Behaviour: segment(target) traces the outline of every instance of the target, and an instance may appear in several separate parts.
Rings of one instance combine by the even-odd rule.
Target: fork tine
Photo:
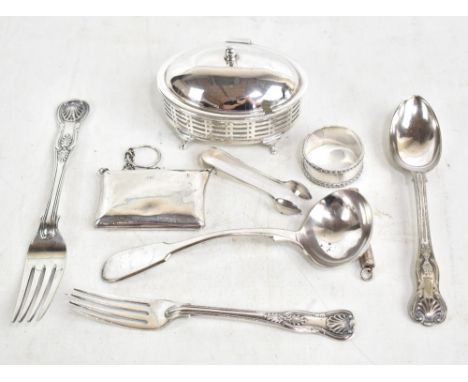
[[[33,271],[33,268],[30,263],[26,262],[25,267],[23,271],[23,275],[20,288],[17,296],[17,300],[12,321],[14,323],[17,319],[20,313],[23,308],[26,296],[29,291],[30,284]]]
[[[32,269],[32,280],[30,283],[29,291],[27,296],[24,301],[23,308],[19,316],[18,322],[22,323],[30,311],[31,308],[37,299],[39,290],[40,290],[44,275],[45,265],[40,268],[35,265]]]
[[[108,323],[117,325],[121,326],[139,328],[149,328],[147,320],[140,320],[134,319],[116,314],[108,312],[102,309],[84,304],[81,301],[71,300],[68,302],[80,313],[86,316],[103,321]]]
[[[78,305],[86,309],[92,310],[96,312],[114,317],[126,319],[130,321],[138,321],[146,323],[148,322],[149,312],[144,310],[140,310],[130,309],[127,306],[129,305],[117,305],[113,302],[109,303],[110,302],[105,300],[99,301],[93,300],[86,296],[77,295],[75,291],[71,294],[71,298],[70,302],[74,305]]]
[[[144,301],[132,300],[111,296],[105,296],[75,288],[71,295],[79,299],[86,300],[95,304],[106,306],[111,308],[120,309],[126,311],[138,313],[148,314],[150,309],[150,304]]]
[[[34,303],[31,307],[29,315],[26,319],[28,323],[32,322],[36,316],[38,311],[42,304],[45,298],[45,293],[49,284],[51,280],[51,276],[53,273],[54,267],[44,267],[43,272],[43,277],[42,282],[38,290],[37,297]]]
[[[141,305],[146,307],[150,307],[150,303],[146,301],[142,300],[131,300],[127,298],[117,297],[116,296],[104,295],[86,291],[83,290],[78,288],[74,288],[74,291],[77,292],[98,298],[108,300],[128,303]]]
[[[36,318],[37,321],[41,320],[44,315],[47,311],[53,298],[54,297],[60,283],[64,270],[63,264],[56,264],[52,270],[50,278],[45,291],[39,303],[38,312]]]

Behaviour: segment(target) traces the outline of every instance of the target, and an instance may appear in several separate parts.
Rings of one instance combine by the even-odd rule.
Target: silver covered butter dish
[[[168,60],[161,68],[158,74],[158,86],[163,97],[165,115],[185,146],[188,142],[197,141],[237,144],[261,144],[268,145],[274,153],[276,143],[286,131],[290,129],[300,114],[300,101],[306,87],[306,78],[299,66],[283,56],[247,41],[229,41],[182,53]]]

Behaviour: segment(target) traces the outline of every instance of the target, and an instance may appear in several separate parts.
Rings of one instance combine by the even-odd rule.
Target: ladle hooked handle
[[[167,261],[171,255],[182,250],[215,238],[234,236],[256,236],[269,237],[276,241],[287,241],[299,244],[296,239],[296,232],[292,231],[277,229],[255,229],[241,229],[220,231],[201,235],[174,243],[159,243],[130,249],[122,251],[110,256],[106,261],[102,270],[102,276],[104,280],[111,282],[119,281],[137,274],[157,265],[161,264]]]

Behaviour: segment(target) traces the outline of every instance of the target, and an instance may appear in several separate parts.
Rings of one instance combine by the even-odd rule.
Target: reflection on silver
[[[114,325],[140,329],[159,329],[174,319],[183,317],[198,316],[206,316],[223,317],[256,321],[299,333],[314,334],[320,334],[338,340],[346,340],[352,337],[354,330],[354,317],[351,311],[345,310],[337,310],[317,313],[299,310],[271,312],[252,310],[212,307],[178,303],[168,300],[150,300],[134,299],[102,295],[88,292],[74,288],[69,301],[77,312],[94,319]]]
[[[358,136],[352,130],[345,127],[335,126],[328,126],[317,130],[310,134],[306,137],[303,144],[302,157],[304,173],[310,180],[319,185],[326,187],[334,187],[338,188],[348,185],[358,179],[362,172],[364,151],[363,146]]]
[[[393,117],[390,132],[390,141],[393,157],[396,163],[412,174],[416,196],[417,207],[419,244],[416,267],[417,290],[410,306],[410,316],[416,321],[428,326],[441,323],[446,319],[447,309],[445,302],[440,293],[439,286],[439,269],[433,252],[430,234],[426,189],[426,172],[431,170],[438,164],[441,153],[441,136],[439,124],[434,112],[426,100],[419,96],[413,96],[400,104]]]
[[[302,211],[295,202],[296,198],[310,200],[312,197],[307,188],[302,184],[294,180],[282,181],[269,176],[246,164],[237,158],[224,151],[217,148],[212,148],[205,151],[200,155],[200,159],[204,165],[223,172],[233,177],[242,182],[252,186],[266,193],[273,199],[275,207],[280,213],[289,215],[301,213]]]
[[[267,70],[257,70],[249,68],[238,68],[221,69],[215,68],[196,68],[192,72],[176,76],[171,79],[170,83],[173,90],[182,99],[194,106],[209,111],[232,111],[243,112],[258,109],[263,110],[266,105],[270,109],[285,102],[292,97],[295,85],[290,79],[281,77],[281,75]]]
[[[299,67],[283,57],[268,50],[250,43],[229,41],[221,44],[216,44],[200,50],[185,52],[169,60],[160,70],[158,76],[158,86],[164,98],[164,109],[168,119],[184,143],[194,140],[241,144],[263,143],[272,147],[285,131],[290,128],[299,115],[299,103],[306,86],[305,76]]]
[[[175,243],[159,243],[126,250],[115,254],[109,257],[103,266],[102,277],[107,281],[114,282],[130,277],[169,260],[172,255],[182,250],[211,239],[230,236],[253,236],[268,237],[274,240],[294,243],[301,248],[306,256],[318,264],[329,267],[337,266],[352,261],[363,254],[369,246],[372,227],[372,212],[370,206],[362,195],[355,190],[343,189],[329,194],[313,206],[300,229],[296,231],[277,229],[242,229],[216,232],[203,235]]]

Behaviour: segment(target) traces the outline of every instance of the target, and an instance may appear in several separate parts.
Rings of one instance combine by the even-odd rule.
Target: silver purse
[[[110,228],[163,228],[198,229],[204,226],[204,190],[210,174],[210,170],[170,170],[157,167],[161,157],[159,150],[152,146],[140,146],[133,148],[129,148],[125,155],[126,164],[122,170],[116,171],[105,169],[100,169],[101,181],[101,191],[95,226]],[[150,166],[135,165],[135,149],[152,149],[157,153],[157,158],[154,164]]]

